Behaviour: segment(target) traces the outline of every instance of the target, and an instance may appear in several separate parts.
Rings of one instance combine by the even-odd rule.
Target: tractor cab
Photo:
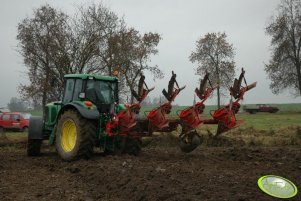
[[[118,78],[114,77],[96,75],[82,74],[70,74],[65,76],[66,81],[65,85],[64,94],[62,102],[64,105],[73,102],[80,102],[84,101],[84,104],[89,107],[95,105],[99,112],[104,113],[110,112],[113,106],[118,103]]]

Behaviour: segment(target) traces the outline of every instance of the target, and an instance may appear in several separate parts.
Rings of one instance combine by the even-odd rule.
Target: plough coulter
[[[145,76],[141,75],[140,79],[137,85],[137,92],[133,88],[131,92],[136,101],[134,104],[123,104],[119,103],[118,94],[118,79],[114,77],[103,76],[84,74],[71,74],[65,76],[66,82],[63,100],[47,104],[45,117],[32,117],[30,120],[27,152],[29,156],[36,156],[40,154],[42,140],[48,139],[50,144],[55,144],[57,151],[61,158],[68,161],[80,158],[91,158],[94,147],[100,147],[106,154],[117,154],[126,153],[135,155],[139,154],[141,147],[141,138],[145,136],[151,136],[155,132],[170,132],[175,130],[179,125],[182,128],[179,134],[179,145],[182,151],[187,153],[192,151],[203,141],[196,129],[203,124],[216,124],[218,127],[215,135],[216,137],[230,129],[234,128],[240,125],[235,116],[240,107],[240,102],[246,92],[256,86],[255,82],[248,86],[244,76],[245,72],[243,68],[240,76],[235,80],[233,85],[230,89],[231,100],[229,104],[211,113],[212,118],[204,120],[201,116],[205,108],[205,102],[211,95],[214,90],[217,86],[212,86],[208,72],[202,80],[199,87],[195,89],[195,94],[200,100],[193,105],[177,112],[178,118],[167,118],[172,109],[172,103],[175,99],[186,86],[180,87],[176,79],[176,75],[173,71],[166,91],[164,88],[162,92],[166,101],[150,111],[140,115],[141,103],[154,88],[149,88],[145,82]]]

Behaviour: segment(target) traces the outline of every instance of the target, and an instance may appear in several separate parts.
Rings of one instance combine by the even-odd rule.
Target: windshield
[[[117,92],[116,94],[117,86],[117,82],[112,82],[96,80],[88,80],[86,87],[86,98],[90,100],[95,103],[108,104],[110,104],[116,101],[117,101]]]

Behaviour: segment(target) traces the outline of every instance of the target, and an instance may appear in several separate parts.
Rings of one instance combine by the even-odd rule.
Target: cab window
[[[110,104],[116,101],[116,95],[115,90],[116,92],[117,83],[112,82],[108,82],[99,80],[88,80],[86,87],[86,98],[90,100],[95,103],[108,104]]]
[[[72,100],[74,85],[75,80],[73,79],[67,79],[66,84],[66,86],[64,96],[63,102],[67,103],[68,102],[72,101]]]
[[[79,95],[82,90],[82,81],[83,83],[82,79],[76,79],[74,87],[73,99],[74,101],[79,100]]]

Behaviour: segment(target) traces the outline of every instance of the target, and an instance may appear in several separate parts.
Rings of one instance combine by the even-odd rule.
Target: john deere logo
[[[294,183],[289,180],[278,176],[272,175],[269,175],[259,178],[258,183],[259,188],[264,192],[272,196],[279,198],[289,198],[294,197],[297,193],[297,188],[294,184]]]

